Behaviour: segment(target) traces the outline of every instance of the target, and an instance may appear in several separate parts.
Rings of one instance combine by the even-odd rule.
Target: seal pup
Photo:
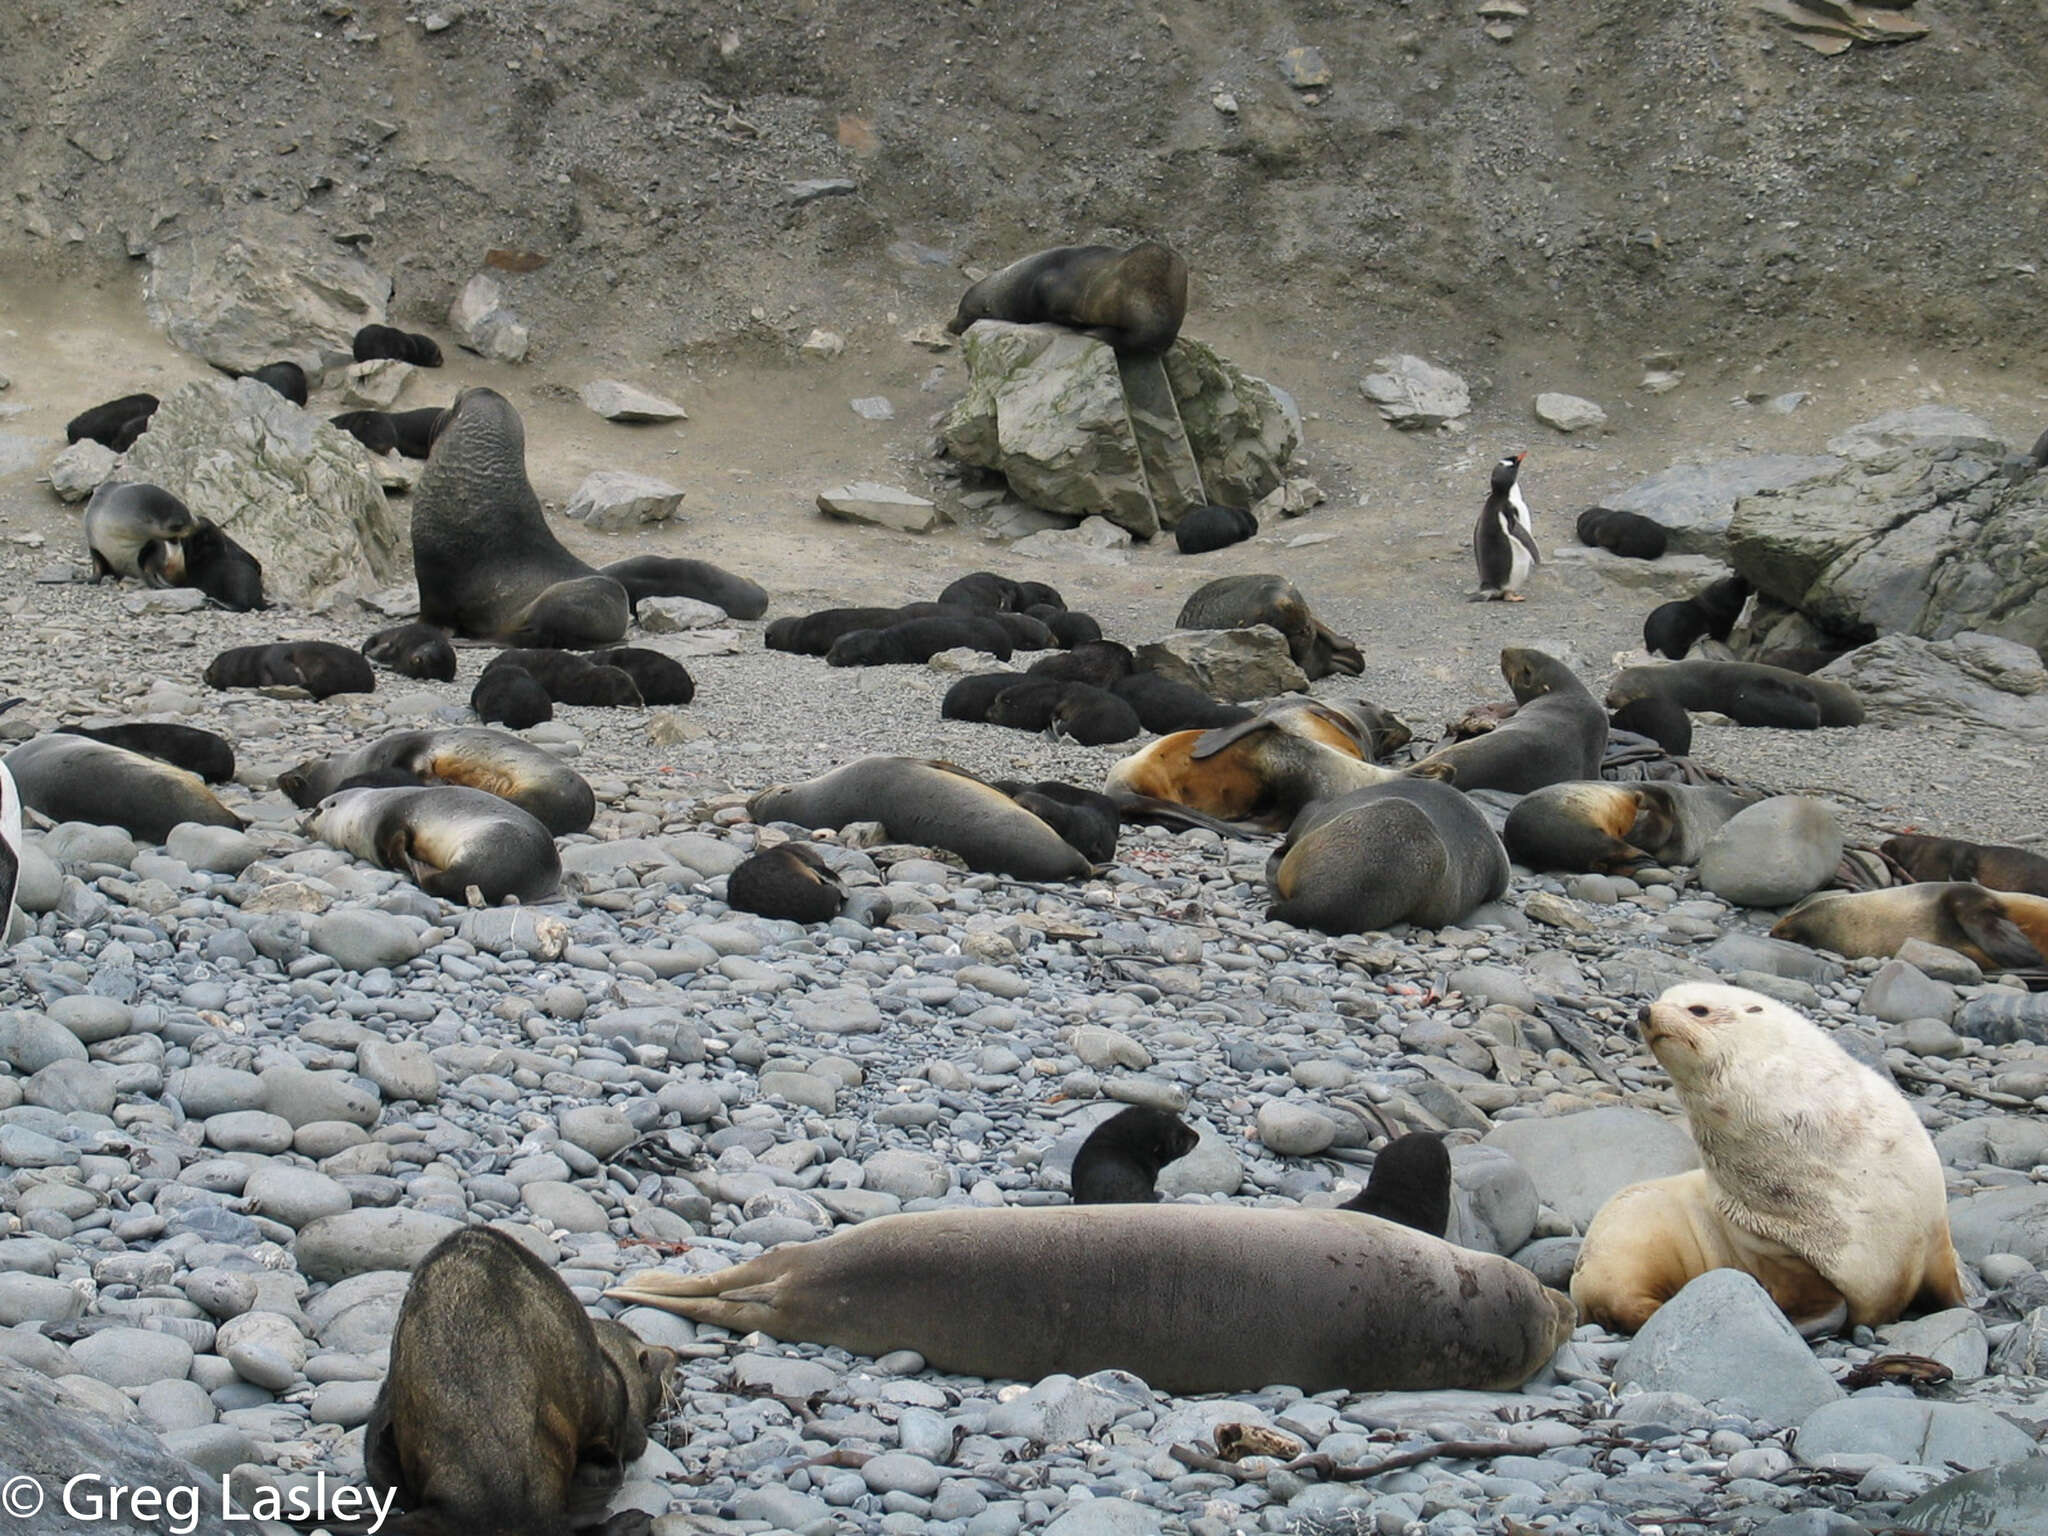
[[[1675,661],[1683,659],[1697,641],[1708,637],[1725,644],[1754,589],[1742,576],[1733,575],[1717,580],[1687,598],[1670,602],[1653,609],[1646,619],[1643,632],[1645,650]]]
[[[793,840],[754,852],[731,871],[727,878],[727,904],[736,910],[770,918],[810,924],[828,922],[839,915],[845,903],[845,888],[818,851],[804,843]]]
[[[23,806],[55,821],[77,821],[121,827],[133,837],[161,845],[175,826],[187,822],[241,829],[243,820],[219,801],[198,775],[151,756],[75,734],[53,733],[36,737],[12,750],[4,759]]]
[[[1036,618],[1047,627],[1057,645],[1069,649],[1089,641],[1101,640],[1103,636],[1099,622],[1088,614],[1055,609],[1047,605],[1036,605],[1029,611],[1029,616]]]
[[[1160,1199],[1155,1184],[1160,1170],[1194,1150],[1200,1137],[1172,1110],[1133,1104],[1096,1125],[1075,1155],[1070,1176],[1072,1200],[1075,1205],[1153,1203]]]
[[[1441,1238],[1448,1230],[1452,1206],[1452,1164],[1440,1133],[1418,1132],[1396,1137],[1376,1154],[1365,1189],[1337,1208],[1371,1215]]]
[[[599,665],[577,653],[555,649],[513,649],[505,650],[486,665],[485,672],[515,667],[533,677],[547,692],[552,703],[596,707],[639,707],[644,703],[637,686],[626,672],[616,667]]]
[[[457,669],[456,656],[447,635],[431,625],[414,622],[385,628],[373,634],[362,643],[361,651],[371,662],[391,669],[408,678],[453,682]]]
[[[824,655],[828,665],[838,667],[882,665],[922,664],[940,651],[964,647],[992,655],[1007,662],[1015,650],[1008,630],[989,616],[972,616],[964,613],[957,617],[917,618],[884,628],[856,630],[839,636]]]
[[[1309,805],[1296,819],[1281,847],[1268,859],[1267,878],[1275,898],[1267,913],[1275,920],[1332,934],[1377,931],[1403,921],[1434,928],[1456,923],[1506,890],[1510,873],[1506,851],[1474,801],[1448,785],[1425,779],[1400,779]]]
[[[337,415],[330,418],[330,424],[353,437],[369,452],[381,456],[398,450],[398,433],[389,414],[375,410],[361,410]]]
[[[987,724],[989,710],[1004,691],[1029,680],[1031,674],[1011,672],[973,673],[961,678],[949,687],[942,700],[941,718]]]
[[[97,584],[108,577],[142,577],[140,559],[145,548],[154,542],[181,539],[197,531],[199,521],[182,500],[163,488],[145,482],[102,482],[89,500],[82,521],[83,536]]]
[[[196,588],[219,607],[236,612],[260,611],[269,607],[263,595],[261,562],[209,519],[199,518],[196,530],[177,540],[152,540],[139,552],[138,563],[143,580],[151,587]]]
[[[235,758],[232,745],[222,737],[203,729],[177,724],[144,721],[103,727],[72,725],[57,727],[59,733],[80,736],[155,758],[196,775],[209,784],[232,781],[235,773]]]
[[[687,669],[676,659],[660,651],[642,647],[617,647],[589,653],[592,666],[620,670],[634,683],[644,704],[651,706],[688,705],[695,697],[695,682]]]
[[[367,660],[359,653],[341,645],[323,641],[300,641],[237,647],[219,653],[204,671],[204,682],[218,690],[290,685],[303,688],[319,701],[339,693],[369,693],[375,690],[375,675]]]
[[[324,798],[306,820],[307,831],[329,844],[404,876],[428,894],[461,904],[471,886],[479,889],[486,904],[496,905],[509,897],[528,903],[545,900],[559,888],[562,870],[554,838],[540,822],[511,802],[477,789],[442,785],[418,788],[346,788]]]
[[[1354,641],[1335,633],[1314,616],[1302,594],[1282,576],[1271,574],[1251,574],[1220,578],[1201,587],[1184,603],[1175,623],[1180,629],[1214,629],[1249,628],[1263,623],[1279,631],[1287,640],[1291,657],[1311,682],[1334,674],[1361,675],[1363,670],[1362,654]]]
[[[1120,353],[1154,354],[1166,351],[1176,339],[1186,313],[1188,272],[1185,260],[1163,244],[1146,241],[1125,251],[1101,245],[1056,247],[1029,255],[974,283],[962,297],[947,330],[957,336],[982,319],[1028,324],[1051,322],[1107,343]]]
[[[304,407],[309,399],[309,382],[306,374],[299,364],[289,361],[280,361],[267,364],[246,374],[230,372],[231,377],[248,378],[264,384],[296,405]]]
[[[1579,780],[1550,785],[1524,795],[1509,812],[1501,835],[1508,854],[1518,863],[1534,871],[1628,874],[1646,866],[1695,865],[1714,833],[1741,810],[1763,798],[1759,792],[1660,782],[1617,783]]]
[[[1117,642],[1099,640],[1080,644],[1033,662],[1028,669],[1028,674],[1036,677],[1049,677],[1084,683],[1100,689],[1112,689],[1117,681],[1134,673],[1137,665],[1134,654],[1128,647]]]
[[[1908,938],[1915,938],[1957,951],[1987,970],[2032,969],[2048,965],[2048,897],[1994,890],[1973,882],[1926,882],[1862,892],[1822,892],[1808,898],[1774,924],[1769,935],[1852,958],[1891,958]]]
[[[587,831],[595,814],[595,796],[588,783],[553,754],[518,737],[486,728],[466,728],[396,732],[351,752],[306,762],[280,776],[277,785],[300,809],[310,809],[345,782],[362,775],[397,768],[421,780],[464,785],[490,792],[527,810],[556,837]]]
[[[66,444],[74,444],[82,440],[91,440],[120,453],[132,445],[160,404],[158,397],[147,393],[137,393],[115,399],[89,409],[72,418],[66,425]]]
[[[363,1439],[366,1482],[389,1492],[408,1517],[390,1529],[427,1536],[479,1536],[483,1533],[567,1533],[578,1519],[598,1515],[630,1463],[644,1452],[677,1358],[668,1348],[646,1344],[618,1321],[589,1318],[564,1282],[517,1241],[489,1226],[470,1226],[441,1239],[414,1267],[391,1337],[388,1372],[372,1404]],[[604,1524],[605,1536],[621,1536],[646,1524],[645,1514],[632,1510]]]
[[[1507,647],[1501,653],[1500,670],[1518,702],[1515,712],[1490,732],[1437,749],[1407,770],[1415,776],[1443,778],[1463,790],[1489,788],[1524,794],[1562,780],[1598,779],[1607,742],[1608,718],[1605,710],[1566,665],[1550,655],[1524,647]]]
[[[1738,725],[1806,729],[1854,726],[1863,723],[1864,709],[1858,693],[1846,684],[1754,663],[1692,660],[1625,668],[1616,675],[1607,692],[1607,706],[1617,709],[1645,698],[1665,698],[1692,712],[1713,711],[1733,719]]]
[[[447,412],[438,407],[424,407],[401,412],[386,413],[395,434],[397,451],[409,459],[425,460],[429,458],[434,434],[440,421]]]
[[[1719,984],[1687,983],[1668,989],[1640,1014],[1640,1029],[1653,1055],[1670,1075],[1704,1165],[1698,1170],[1622,1188],[1594,1216],[1574,1265],[1571,1293],[1589,1320],[1632,1334],[1689,1281],[1710,1268],[1733,1267],[1755,1276],[1794,1325],[1808,1334],[1891,1322],[1917,1301],[1941,1308],[1968,1304],[1949,1232],[1942,1165],[1928,1134],[1903,1096],[1799,1013],[1761,994]]]
[[[1082,746],[1097,746],[1124,742],[1141,735],[1143,728],[1135,709],[1126,701],[1113,693],[1082,683],[1068,683],[1055,702],[1047,730],[1054,740],[1070,741]]]
[[[742,1265],[705,1275],[642,1270],[606,1294],[743,1332],[758,1329],[780,1339],[831,1343],[868,1357],[911,1347],[937,1370],[1028,1381],[1111,1368],[1130,1370],[1158,1390],[1180,1395],[1242,1391],[1282,1382],[1311,1393],[1333,1390],[1513,1389],[1544,1367],[1577,1324],[1572,1303],[1513,1261],[1460,1248],[1399,1225],[1352,1212],[1167,1204],[1121,1204],[1031,1208],[953,1209],[880,1217],[814,1241],[786,1244]],[[1290,1321],[1279,1330],[1246,1326],[1247,1297]]]
[[[985,715],[986,723],[1006,728],[1031,732],[1043,732],[1049,728],[1056,706],[1069,689],[1088,685],[1071,683],[1059,678],[1026,675],[1016,685],[1002,690],[991,699]]]
[[[502,665],[487,668],[473,688],[469,704],[480,720],[487,724],[502,724],[513,730],[521,730],[553,719],[553,702],[547,689],[527,671],[518,666]]]
[[[589,648],[621,640],[630,615],[627,594],[619,580],[597,573],[563,547],[548,525],[525,471],[523,422],[508,401],[492,389],[472,388],[460,392],[437,431],[428,461],[413,494],[413,551],[421,620],[455,634],[525,646]]]
[[[840,828],[853,821],[880,820],[893,840],[923,844],[957,853],[973,870],[1033,880],[1066,880],[1091,873],[1091,862],[1047,824],[988,783],[950,765],[901,756],[871,756],[799,784],[773,786],[754,795],[747,804],[750,819],[762,823],[785,821],[809,828]]]
[[[999,779],[993,785],[1047,824],[1094,865],[1105,865],[1113,860],[1123,820],[1117,802],[1106,795],[1059,781],[1025,782]]]
[[[1661,558],[1667,550],[1668,533],[1660,524],[1635,512],[1596,506],[1583,509],[1576,522],[1575,531],[1582,545],[1601,548],[1624,558],[1654,560]]]
[[[1479,579],[1478,598],[1518,602],[1526,600],[1519,589],[1541,559],[1533,534],[1529,509],[1516,480],[1526,453],[1517,453],[1498,460],[1491,473],[1490,490],[1473,531],[1472,546]]]
[[[1979,844],[1957,839],[1908,834],[1890,837],[1880,845],[1880,853],[1908,873],[1915,881],[1938,882],[1974,881],[1991,889],[2048,897],[2048,857],[2017,846]]]
[[[417,333],[409,333],[385,324],[369,324],[360,328],[352,339],[352,354],[358,363],[386,359],[395,360],[426,368],[437,368],[443,365],[443,353],[433,338]]]
[[[993,572],[979,571],[953,580],[942,590],[937,599],[938,603],[989,611],[1023,611],[1023,595],[1018,582]]]
[[[1184,555],[1203,554],[1226,548],[1255,536],[1260,529],[1256,516],[1248,509],[1211,504],[1197,507],[1183,514],[1174,526],[1173,532],[1178,551]]]
[[[823,610],[800,616],[785,616],[769,623],[764,630],[764,645],[769,649],[796,654],[823,657],[840,637],[854,632],[888,627],[901,621],[900,609],[879,607],[858,607]]]
[[[645,555],[622,560],[603,567],[599,573],[618,582],[626,591],[630,608],[636,615],[639,602],[652,597],[684,597],[712,604],[736,620],[758,619],[766,610],[768,599],[765,589],[750,580],[700,560]]]
[[[1609,727],[1651,739],[1668,754],[1677,758],[1689,755],[1692,742],[1692,726],[1689,714],[1679,705],[1667,698],[1648,697],[1632,701],[1611,713]]]
[[[1143,729],[1161,736],[1189,730],[1200,732],[1251,720],[1254,712],[1242,705],[1221,702],[1194,685],[1152,672],[1135,672],[1111,682],[1109,690],[1133,706]]]

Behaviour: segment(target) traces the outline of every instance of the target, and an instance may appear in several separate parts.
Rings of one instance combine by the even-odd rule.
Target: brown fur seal
[[[1193,1151],[1199,1140],[1197,1133],[1171,1110],[1135,1104],[1120,1111],[1098,1124],[1076,1152],[1069,1177],[1073,1203],[1077,1205],[1149,1203],[1158,1201],[1157,1176],[1164,1167]]]
[[[1841,683],[1753,663],[1696,660],[1627,668],[1616,676],[1607,693],[1608,707],[1618,709],[1645,697],[1668,698],[1690,711],[1711,711],[1723,714],[1740,725],[1800,729],[1855,726],[1863,722],[1864,708],[1855,690]]]
[[[1509,1260],[1465,1250],[1390,1222],[1350,1212],[1140,1204],[938,1211],[881,1217],[817,1241],[791,1244],[713,1275],[642,1271],[609,1294],[742,1331],[834,1344],[868,1356],[911,1347],[939,1370],[1030,1381],[1109,1368],[1131,1370],[1157,1390],[1178,1394],[1242,1391],[1279,1382],[1313,1393],[1329,1390],[1513,1389],[1545,1366],[1577,1322],[1570,1301]],[[1249,1299],[1287,1321],[1286,1327],[1246,1326]]]
[[[756,583],[702,560],[643,555],[612,563],[599,571],[624,586],[633,612],[647,598],[669,596],[690,598],[717,606],[734,619],[752,620],[764,613],[768,602],[766,591]]]
[[[1908,938],[1916,938],[1963,953],[1981,967],[2031,969],[2048,963],[2048,897],[1990,890],[1976,883],[1927,882],[1864,892],[1824,892],[1807,899],[1772,926],[1771,935],[1852,958],[1893,956]]]
[[[1206,554],[1228,547],[1256,535],[1260,526],[1255,515],[1248,509],[1211,504],[1197,507],[1183,513],[1172,529],[1179,552],[1184,555]]]
[[[1405,921],[1434,928],[1460,921],[1481,903],[1498,897],[1508,887],[1509,863],[1500,840],[1472,800],[1449,785],[1421,779],[1398,779],[1313,804],[1303,811],[1268,864],[1267,877],[1276,898],[1268,912],[1273,919],[1334,934],[1374,931]]]
[[[23,806],[55,821],[75,821],[117,826],[144,841],[160,845],[177,824],[189,822],[240,829],[244,822],[218,800],[197,775],[154,757],[79,735],[60,733],[36,737],[9,752],[4,761],[15,783]]]
[[[1702,1159],[1702,1169],[1623,1188],[1594,1216],[1575,1264],[1571,1293],[1590,1321],[1631,1334],[1687,1282],[1711,1268],[1738,1267],[1755,1277],[1802,1332],[1888,1323],[1916,1301],[1944,1308],[1967,1304],[1949,1231],[1942,1166],[1927,1132],[1902,1096],[1800,1014],[1760,994],[1717,984],[1686,983],[1669,989],[1641,1014],[1644,1039],[1671,1077]]]
[[[1744,577],[1731,575],[1709,584],[1692,596],[1660,605],[1647,616],[1643,630],[1644,648],[1653,655],[1662,655],[1673,661],[1682,659],[1702,637],[1725,643],[1754,589]]]
[[[390,668],[410,679],[453,681],[457,670],[455,653],[446,634],[433,626],[415,622],[390,627],[375,633],[363,642],[360,649],[372,663]]]
[[[1163,244],[1148,241],[1123,252],[1108,246],[1065,246],[1042,251],[1018,260],[969,287],[946,330],[957,336],[982,319],[1028,324],[1049,322],[1075,329],[1126,353],[1163,353],[1176,339],[1186,313],[1188,273],[1184,260]]]
[[[522,666],[501,665],[486,669],[473,687],[469,706],[484,724],[501,724],[512,730],[522,730],[553,719],[553,702],[546,687]]]
[[[1105,781],[1105,791],[1123,807],[1143,809],[1165,802],[1223,821],[1249,823],[1277,831],[1288,827],[1305,806],[1400,777],[1399,772],[1364,761],[1355,742],[1315,711],[1299,711],[1268,717],[1219,730],[1235,732],[1227,744],[1197,756],[1202,744],[1220,732],[1181,731],[1157,740],[1113,765]]]
[[[201,517],[192,533],[175,540],[153,540],[142,548],[137,559],[144,582],[153,588],[194,588],[221,607],[236,612],[258,611],[269,607],[263,595],[261,562],[210,520]]]
[[[219,653],[205,670],[204,679],[209,686],[222,690],[271,686],[296,686],[304,689],[318,700],[342,693],[368,693],[375,690],[375,673],[363,655],[346,647],[326,641],[297,641],[273,644],[236,647]]]
[[[1290,655],[1310,681],[1338,673],[1357,676],[1363,672],[1363,659],[1356,642],[1333,632],[1313,615],[1305,598],[1286,578],[1268,573],[1225,577],[1202,586],[1186,601],[1175,622],[1180,629],[1235,629],[1264,624],[1280,632],[1287,639]]]
[[[817,851],[802,843],[792,841],[755,852],[731,871],[727,878],[727,904],[737,911],[805,924],[827,922],[840,914],[845,900],[845,888]]]
[[[643,701],[639,689],[625,670],[597,663],[581,654],[557,649],[510,649],[500,653],[485,667],[485,673],[512,668],[527,673],[545,689],[552,703],[591,707],[642,707]]]
[[[1973,881],[1992,889],[2048,897],[2048,858],[2026,849],[2005,845],[1983,845],[1956,839],[1919,835],[1897,835],[1880,845],[1880,852],[1909,873],[1914,880],[1936,882]]]
[[[591,647],[614,643],[624,635],[629,615],[627,592],[618,580],[595,571],[564,548],[549,527],[525,471],[523,422],[508,400],[488,388],[462,390],[446,414],[412,498],[412,539],[421,620],[460,635],[537,647]]]
[[[1044,822],[994,787],[956,767],[908,757],[871,756],[803,783],[766,789],[748,801],[749,815],[757,822],[787,821],[809,828],[838,828],[855,821],[882,821],[892,839],[946,849],[961,856],[973,870],[1035,880],[1066,880],[1090,873],[1091,863]]]
[[[143,482],[107,482],[98,486],[87,505],[81,526],[96,584],[108,577],[142,577],[141,559],[144,549],[153,543],[181,539],[197,531],[200,521],[178,497],[158,486]]]
[[[1053,828],[1061,837],[1094,864],[1105,865],[1113,861],[1122,823],[1119,804],[1106,795],[1059,781],[1024,782],[999,779],[993,785]]]
[[[420,780],[457,784],[487,791],[528,811],[556,837],[586,831],[595,815],[595,797],[587,782],[550,752],[506,733],[482,728],[398,732],[349,753],[309,761],[280,776],[278,785],[302,810],[311,808],[350,779],[395,768]]]
[[[561,1279],[511,1237],[490,1227],[472,1226],[445,1237],[415,1267],[392,1334],[388,1372],[371,1409],[363,1439],[366,1480],[372,1487],[393,1490],[407,1516],[389,1529],[418,1536],[567,1533],[575,1519],[595,1516],[648,1444],[647,1427],[661,1407],[676,1356],[670,1349],[646,1344],[619,1322],[589,1318]],[[644,1526],[646,1517],[638,1511],[607,1524],[607,1529]]]
[[[1490,788],[1525,794],[1557,782],[1598,779],[1608,733],[1608,715],[1569,668],[1556,659],[1533,649],[1510,647],[1501,651],[1500,668],[1518,703],[1516,712],[1492,731],[1435,751],[1408,770],[1417,777],[1442,778],[1463,790]]]
[[[1440,1133],[1418,1132],[1396,1137],[1376,1154],[1365,1190],[1339,1207],[1379,1217],[1442,1238],[1448,1229],[1452,1205],[1452,1164]]]
[[[1763,797],[1754,792],[1666,783],[1615,783],[1593,780],[1553,784],[1524,796],[1509,813],[1501,836],[1512,859],[1534,871],[1629,873],[1647,865],[1695,865],[1710,837],[1739,811]]]
[[[495,905],[510,897],[526,903],[544,901],[560,888],[561,864],[553,837],[537,819],[508,801],[478,789],[446,785],[417,788],[345,788],[325,798],[306,820],[306,830],[331,845],[408,878],[428,894],[460,904],[473,886],[487,903]]]

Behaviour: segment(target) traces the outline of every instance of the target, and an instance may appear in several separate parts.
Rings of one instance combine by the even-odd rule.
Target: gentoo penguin
[[[1479,598],[1490,600],[1523,601],[1520,588],[1540,557],[1533,535],[1529,510],[1516,481],[1525,453],[1517,453],[1498,460],[1492,471],[1490,492],[1473,534],[1473,549],[1479,577]]]

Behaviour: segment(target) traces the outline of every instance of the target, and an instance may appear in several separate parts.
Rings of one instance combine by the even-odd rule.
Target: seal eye
[[[1695,1004],[1690,1006],[1687,1010],[1692,1016],[1699,1018],[1707,1018],[1710,1011],[1706,1005]]]

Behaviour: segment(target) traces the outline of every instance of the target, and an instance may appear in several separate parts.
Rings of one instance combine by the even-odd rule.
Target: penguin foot
[[[1526,596],[1520,592],[1502,593],[1500,599],[1507,602],[1520,603],[1526,601]]]

